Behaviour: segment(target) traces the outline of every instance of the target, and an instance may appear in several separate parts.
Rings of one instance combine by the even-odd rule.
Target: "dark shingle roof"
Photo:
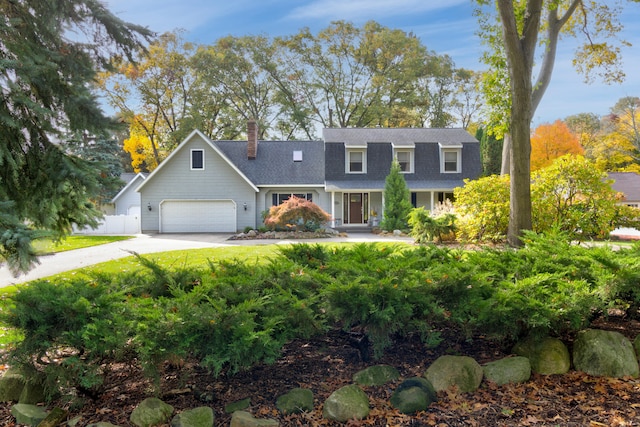
[[[249,160],[247,156],[247,141],[214,141],[214,143],[229,159],[237,167],[257,186],[281,185],[324,185],[325,160],[323,141],[259,141],[256,159]],[[302,161],[293,162],[293,151],[302,151]]]
[[[465,130],[461,128],[326,128],[322,130],[325,142],[341,142],[347,145],[364,145],[368,143],[382,142],[391,143],[397,146],[405,145],[410,146],[414,143],[439,143],[444,146],[449,145],[458,145],[464,143],[478,143],[478,141]]]
[[[615,191],[623,193],[626,201],[640,201],[640,175],[634,172],[608,172],[609,179],[613,180],[612,187]]]

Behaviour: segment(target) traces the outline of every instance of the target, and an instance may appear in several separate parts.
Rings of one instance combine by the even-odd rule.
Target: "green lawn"
[[[143,257],[153,260],[163,267],[192,267],[196,268],[206,266],[210,261],[214,262],[222,260],[236,259],[244,261],[259,263],[265,263],[274,255],[278,253],[278,248],[282,245],[272,244],[263,245],[236,246],[172,251],[149,254],[142,254]],[[125,258],[98,264],[81,269],[67,272],[47,278],[49,280],[67,280],[80,274],[89,274],[96,272],[115,274],[122,272],[129,272],[145,268],[140,265],[135,256],[130,256]],[[322,243],[322,245],[350,245],[353,243]]]
[[[278,253],[278,248],[282,246],[277,244],[259,244],[257,245],[247,245],[172,251],[141,255],[146,258],[152,260],[164,267],[191,267],[196,268],[205,266],[210,262],[233,259],[257,263],[266,263],[270,258]],[[110,261],[79,269],[66,272],[39,280],[64,281],[83,274],[89,276],[94,272],[113,274],[136,271],[144,268],[140,264],[134,255],[116,260]],[[15,287],[11,286],[4,288],[0,288],[0,296],[15,292]],[[351,245],[355,243],[319,243],[323,245],[335,246],[346,245]],[[411,245],[407,243],[394,243],[394,245]],[[390,244],[380,242],[379,245],[387,246]]]
[[[37,253],[41,255],[67,251],[77,249],[100,245],[113,242],[131,239],[134,236],[107,236],[97,235],[93,236],[79,235],[73,235],[57,242],[50,239],[43,239],[34,241],[33,245]]]

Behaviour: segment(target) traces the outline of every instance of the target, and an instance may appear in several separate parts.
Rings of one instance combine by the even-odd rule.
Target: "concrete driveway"
[[[137,235],[132,239],[86,248],[46,255],[39,258],[40,263],[27,274],[14,278],[5,266],[0,267],[0,287],[22,283],[60,273],[85,267],[104,262],[130,256],[130,252],[145,254],[177,250],[208,248],[226,246],[272,244],[329,242],[333,241],[338,242],[407,241],[412,242],[412,239],[406,237],[382,236],[369,233],[354,233],[346,237],[297,240],[227,240],[233,235],[229,234],[163,234]]]

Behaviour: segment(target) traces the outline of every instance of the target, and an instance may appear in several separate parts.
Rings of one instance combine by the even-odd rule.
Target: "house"
[[[452,198],[454,188],[463,186],[465,178],[475,179],[482,173],[478,141],[463,129],[389,128],[333,128],[323,130],[325,149],[325,190],[331,196],[331,215],[341,224],[369,224],[376,225],[384,206],[384,186],[393,158],[397,159],[411,194],[411,200],[414,207],[422,206],[430,210],[439,202]]]
[[[410,190],[413,204],[431,209],[436,203],[452,196],[453,189],[462,185],[465,178],[474,179],[481,173],[479,142],[463,129],[324,129],[322,141],[257,141],[257,124],[251,120],[248,125],[248,141],[212,141],[196,129],[138,187],[142,208],[142,232],[234,232],[262,224],[263,212],[295,195],[312,201],[331,214],[334,226],[347,224],[363,228],[376,225],[384,206],[383,193],[385,181],[394,157],[399,161]]]
[[[140,195],[136,190],[144,180],[146,178],[146,174],[140,173],[122,173],[121,178],[125,184],[125,185],[114,197],[111,202],[115,207],[114,215],[140,215],[141,209]]]
[[[640,174],[633,172],[610,172],[608,175],[609,179],[613,181],[611,185],[615,191],[623,195],[622,203],[634,207],[640,208]]]

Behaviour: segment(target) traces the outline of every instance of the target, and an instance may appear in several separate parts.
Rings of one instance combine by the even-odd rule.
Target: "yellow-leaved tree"
[[[138,120],[134,119],[131,123],[130,128],[130,134],[129,138],[125,139],[123,143],[123,148],[125,152],[129,153],[133,169],[136,173],[143,172],[150,172],[158,166],[158,161],[153,149],[152,142],[140,125]]]
[[[572,133],[566,124],[562,120],[557,120],[551,124],[543,124],[537,127],[534,133],[531,137],[531,170],[535,171],[550,165],[556,159],[568,154],[579,155],[583,155],[584,151],[576,135]]]

